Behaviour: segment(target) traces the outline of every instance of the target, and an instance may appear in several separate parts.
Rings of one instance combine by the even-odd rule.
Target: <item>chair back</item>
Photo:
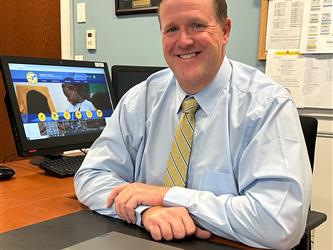
[[[316,143],[317,133],[318,122],[316,118],[308,116],[300,116],[300,120],[304,136],[307,149],[311,166],[312,172],[313,170],[314,163],[315,147]]]

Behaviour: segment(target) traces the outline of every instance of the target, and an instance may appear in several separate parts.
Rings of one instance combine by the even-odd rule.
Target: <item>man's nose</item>
[[[192,36],[187,30],[183,30],[179,32],[178,42],[178,46],[182,48],[187,48],[189,46],[193,45],[194,41]]]

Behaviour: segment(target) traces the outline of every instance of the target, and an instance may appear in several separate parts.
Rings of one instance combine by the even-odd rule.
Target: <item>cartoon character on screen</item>
[[[93,103],[89,101],[90,94],[89,87],[87,84],[78,83],[74,83],[73,79],[66,78],[62,84],[62,86],[63,92],[67,99],[69,103],[68,107],[66,109],[67,112],[86,111],[95,111],[96,109],[93,104]]]

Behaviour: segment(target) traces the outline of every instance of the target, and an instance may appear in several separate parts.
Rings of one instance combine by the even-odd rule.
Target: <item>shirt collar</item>
[[[178,82],[178,80],[176,80],[176,112],[178,113],[180,109],[182,103],[185,98],[188,94],[182,89]]]
[[[198,93],[193,95],[197,101],[200,107],[205,113],[208,116],[212,111],[217,102],[218,99],[223,93],[227,84],[230,80],[232,71],[230,63],[227,57],[225,57],[221,66],[215,77],[209,85]],[[188,94],[182,89],[177,80],[176,81],[176,110],[178,114],[181,104],[184,99]]]

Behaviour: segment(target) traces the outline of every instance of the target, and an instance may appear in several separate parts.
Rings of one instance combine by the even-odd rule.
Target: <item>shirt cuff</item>
[[[147,209],[151,207],[149,206],[143,205],[139,205],[141,206],[137,206],[135,209],[136,217],[136,225],[141,226],[139,227],[143,227],[142,222],[142,213]]]
[[[180,187],[175,186],[175,187],[170,188],[168,192],[166,194],[163,200],[163,203],[165,206],[182,207],[188,208],[189,204],[190,198],[196,191],[196,190]]]

